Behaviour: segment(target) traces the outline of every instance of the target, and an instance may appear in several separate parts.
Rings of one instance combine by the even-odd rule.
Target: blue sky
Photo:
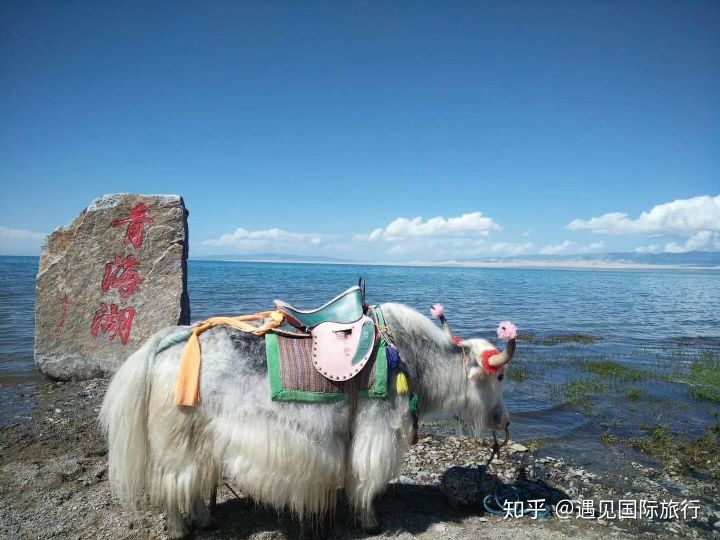
[[[406,260],[577,252],[720,250],[720,4],[716,2],[117,2],[21,2],[0,4],[0,186],[0,254],[38,254],[41,236],[70,220],[100,194],[118,192],[182,194],[190,211],[191,255],[273,252],[378,260]]]

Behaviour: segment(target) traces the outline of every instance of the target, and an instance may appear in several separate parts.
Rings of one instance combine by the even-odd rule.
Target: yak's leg
[[[384,490],[391,479],[396,476],[408,445],[408,434],[403,415],[394,410],[390,401],[365,401],[356,418],[349,459],[349,467],[345,486],[350,505],[356,518],[364,530],[375,531],[380,527],[374,509],[374,498]]]
[[[166,522],[168,534],[171,538],[182,538],[188,534],[188,525],[199,528],[204,528],[211,524],[210,514],[205,501],[211,490],[210,484],[203,484],[200,470],[195,466],[190,466],[178,473],[168,473],[164,479],[165,491]]]
[[[192,516],[195,526],[201,529],[205,528],[209,526],[211,522],[210,515],[208,508],[203,500],[198,498],[193,501],[192,512]]]
[[[200,449],[198,453],[205,454],[206,458],[199,464],[193,466],[191,479],[188,486],[189,504],[188,513],[195,527],[202,529],[206,528],[212,524],[211,512],[215,510],[217,493],[218,470],[214,464],[207,450]],[[209,505],[205,503],[209,499]]]
[[[217,506],[217,483],[215,483],[210,494],[209,509],[210,514],[214,514],[216,510]]]
[[[186,537],[188,533],[188,529],[176,501],[168,498],[166,505],[166,526],[169,538],[174,539],[181,539]]]

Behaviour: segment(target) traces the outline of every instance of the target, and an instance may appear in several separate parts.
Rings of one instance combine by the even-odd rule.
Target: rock
[[[510,445],[510,449],[516,452],[524,452],[529,451],[527,447],[519,443],[513,443]]]
[[[147,196],[130,194],[116,194],[97,198],[69,224],[53,231],[44,242],[36,281],[35,332],[35,360],[40,370],[52,378],[62,380],[82,380],[111,374],[151,335],[163,327],[189,323],[189,300],[187,292],[188,214],[181,197],[174,195]]]

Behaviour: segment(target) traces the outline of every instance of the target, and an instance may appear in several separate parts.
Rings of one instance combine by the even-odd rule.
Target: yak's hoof
[[[371,518],[373,519],[364,520],[360,522],[360,527],[363,532],[367,534],[373,535],[378,534],[382,531],[381,523],[375,518]]]
[[[172,525],[168,524],[167,529],[168,537],[173,540],[180,540],[188,538],[189,533],[189,529],[183,525],[182,526]]]
[[[210,515],[205,518],[196,524],[196,528],[202,530],[214,529],[220,524],[220,520],[212,515]]]

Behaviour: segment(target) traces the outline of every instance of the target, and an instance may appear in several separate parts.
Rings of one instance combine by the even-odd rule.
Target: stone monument
[[[80,380],[112,374],[152,334],[163,327],[189,323],[190,313],[187,289],[188,212],[180,195],[162,195],[113,194],[97,198],[69,224],[57,229],[48,236],[43,244],[36,284],[35,323],[35,360],[40,371],[52,378],[62,380]]]

